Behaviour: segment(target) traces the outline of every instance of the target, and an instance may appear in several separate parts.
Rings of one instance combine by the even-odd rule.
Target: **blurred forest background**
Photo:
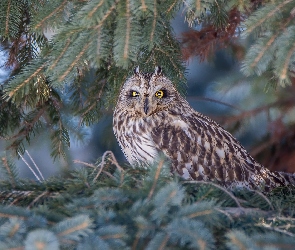
[[[2,0],[0,8],[0,36],[1,40],[0,67],[0,131],[2,158],[11,155],[15,158],[22,154],[29,163],[28,151],[45,176],[50,176],[61,169],[74,167],[73,160],[93,162],[107,150],[113,151],[120,163],[125,160],[112,132],[112,111],[121,85],[137,64],[142,70],[151,71],[155,65],[161,65],[164,71],[185,95],[194,109],[214,119],[237,137],[255,159],[272,170],[295,172],[295,94],[293,73],[294,69],[295,33],[294,23],[295,1],[265,1],[261,0],[241,1],[163,1],[125,1],[57,1],[53,4],[48,1],[20,1]],[[27,169],[23,160],[18,158],[18,164],[23,175]],[[27,175],[34,178],[31,172]],[[126,51],[127,43],[130,48]]]

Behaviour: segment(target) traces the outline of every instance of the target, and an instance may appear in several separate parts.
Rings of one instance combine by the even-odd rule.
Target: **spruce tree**
[[[183,60],[196,55],[203,60],[210,58],[218,48],[230,48],[242,62],[240,78],[244,77],[245,85],[254,82],[251,92],[262,95],[264,87],[277,86],[277,92],[270,88],[270,99],[265,97],[264,104],[275,113],[284,114],[286,128],[294,126],[292,89],[294,49],[293,22],[295,2],[290,0],[262,1],[212,0],[204,1],[108,0],[74,1],[66,0],[47,1],[33,0],[2,0],[0,7],[0,32],[1,44],[9,56],[5,65],[12,70],[8,80],[1,85],[0,96],[0,138],[8,143],[7,151],[23,154],[28,143],[42,133],[49,133],[53,158],[65,155],[70,143],[70,133],[82,136],[77,127],[95,123],[102,117],[104,110],[113,108],[121,85],[136,65],[151,71],[155,65],[161,65],[178,88],[184,93],[185,71]],[[186,182],[170,175],[169,163],[161,159],[147,170],[121,166],[110,152],[106,152],[95,164],[81,163],[80,169],[47,180],[33,181],[20,179],[12,159],[3,154],[1,161],[0,249],[217,249],[292,249],[295,243],[294,218],[294,189],[277,189],[268,194],[244,190],[229,191],[213,183],[195,182]],[[192,30],[185,34],[180,41],[174,36],[170,21],[181,8],[189,25],[201,24],[201,30]],[[230,81],[222,87],[234,88],[235,81]],[[241,36],[249,43],[242,47]]]

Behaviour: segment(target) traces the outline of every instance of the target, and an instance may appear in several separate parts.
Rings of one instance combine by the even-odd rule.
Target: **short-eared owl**
[[[151,73],[142,73],[137,66],[134,71],[134,75],[127,79],[122,88],[119,97],[114,113],[113,124],[114,133],[128,161],[132,165],[149,163],[153,162],[160,152],[166,155],[171,161],[171,170],[188,180],[198,180],[213,181],[230,188],[237,187],[244,187],[255,189],[271,190],[276,187],[295,183],[295,175],[279,172],[271,172],[255,161],[235,138],[214,121],[192,109],[186,100],[180,95],[171,82],[162,72],[160,67],[156,67],[155,72]]]

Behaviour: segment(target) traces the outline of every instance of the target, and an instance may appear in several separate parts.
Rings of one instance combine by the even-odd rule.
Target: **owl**
[[[233,136],[214,121],[194,110],[175,88],[172,83],[162,72],[161,68],[157,66],[153,73],[142,73],[137,66],[132,76],[128,78],[122,87],[114,112],[113,121],[113,131],[124,154],[130,164],[143,166],[154,162],[160,154],[164,154],[171,161],[171,172],[179,175],[187,180],[196,180],[211,181],[229,188],[243,188],[264,190],[268,191],[276,187],[295,184],[295,175],[281,172],[272,172],[255,161],[244,148]]]

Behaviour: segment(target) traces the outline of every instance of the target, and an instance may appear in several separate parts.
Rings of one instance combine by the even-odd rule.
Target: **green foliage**
[[[294,15],[294,9],[295,5],[294,1],[286,0],[284,1],[279,0],[275,1],[270,1],[265,3],[262,7],[257,9],[245,22],[245,35],[247,36],[251,34],[258,37],[250,48],[246,55],[242,69],[243,72],[246,76],[267,74],[271,72],[273,78],[275,78],[278,84],[282,86],[290,85],[293,72],[293,66],[295,50],[294,43],[295,36],[294,35],[294,23],[292,22]]]
[[[65,176],[53,177],[45,181],[36,183],[24,180],[19,180],[15,183],[11,178],[5,176],[0,183],[2,206],[0,206],[0,248],[51,249],[202,249],[280,249],[292,248],[295,242],[294,219],[295,214],[291,204],[295,204],[294,189],[278,189],[269,194],[262,194],[257,191],[241,190],[230,191],[213,183],[199,182],[184,182],[180,179],[171,177],[169,165],[161,159],[147,169],[134,169],[129,166],[120,167],[110,152],[106,152],[102,158],[95,164],[88,164],[73,172],[69,172]],[[3,163],[2,168],[7,168]]]
[[[174,37],[169,22],[180,5],[177,1],[124,1],[120,0],[106,1],[95,0],[89,1],[78,1],[60,0],[53,3],[46,1],[12,1],[1,1],[0,14],[0,22],[4,24],[0,29],[0,38],[6,43],[10,44],[7,65],[12,66],[13,71],[9,79],[3,86],[1,94],[1,102],[9,102],[16,110],[11,118],[0,124],[0,135],[11,143],[9,147],[18,153],[23,153],[27,143],[38,133],[50,131],[48,136],[52,139],[52,156],[65,155],[66,146],[69,145],[69,132],[71,128],[67,126],[66,118],[75,118],[80,120],[80,125],[90,125],[98,121],[102,115],[102,111],[114,105],[120,87],[137,64],[148,70],[153,70],[156,65],[163,66],[165,73],[171,77],[176,86],[181,88],[185,80],[178,41]],[[4,120],[12,111],[1,105],[0,119]]]

